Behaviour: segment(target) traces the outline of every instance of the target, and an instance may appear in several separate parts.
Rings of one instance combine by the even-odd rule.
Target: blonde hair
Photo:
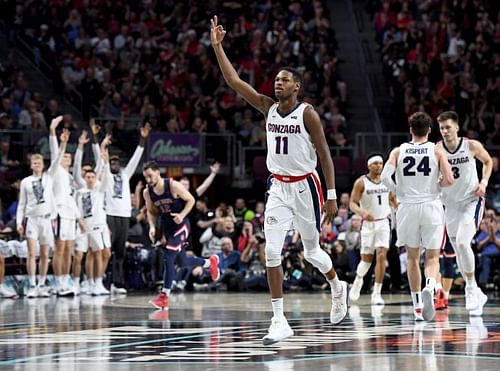
[[[30,158],[30,162],[33,162],[35,160],[41,160],[43,163],[44,159],[42,155],[37,153],[38,154],[32,154]]]

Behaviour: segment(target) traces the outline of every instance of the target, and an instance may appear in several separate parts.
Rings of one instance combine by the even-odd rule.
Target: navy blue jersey
[[[186,202],[179,198],[174,198],[172,194],[170,188],[170,183],[172,179],[168,178],[163,179],[164,183],[164,192],[159,195],[155,193],[153,187],[148,185],[148,189],[151,200],[155,206],[159,209],[162,229],[165,234],[171,233],[175,231],[179,226],[179,225],[175,223],[170,213],[179,213],[184,209]],[[184,224],[186,221],[186,217],[183,222]]]

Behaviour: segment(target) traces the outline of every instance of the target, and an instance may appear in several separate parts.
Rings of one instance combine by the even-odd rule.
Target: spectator
[[[480,255],[480,266],[481,268],[478,283],[482,288],[487,289],[487,286],[492,266],[492,261],[500,256],[500,232],[495,217],[488,217],[485,213],[485,218],[481,221],[479,234],[476,238],[477,249]]]

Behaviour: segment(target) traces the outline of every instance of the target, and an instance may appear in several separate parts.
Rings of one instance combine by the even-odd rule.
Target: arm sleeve
[[[58,145],[57,137],[49,134],[49,139],[50,155],[51,164],[55,161],[58,155],[58,150],[59,152]]]
[[[59,148],[58,151],[57,157],[55,159],[51,164],[47,171],[47,174],[52,177],[54,177],[59,166],[61,166],[61,161],[63,157],[65,151],[64,151]]]
[[[144,151],[144,147],[138,145],[132,157],[129,161],[125,169],[124,168],[124,173],[128,179],[129,178],[134,174],[134,173],[142,157]]]
[[[92,152],[94,156],[95,164],[95,171],[97,175],[101,169],[102,163],[102,159],[100,153],[100,148],[98,144],[96,143],[92,143]]]
[[[395,166],[391,164],[386,164],[383,169],[382,173],[381,174],[381,179],[383,183],[390,191],[395,193],[396,191],[396,183],[393,181],[392,176],[394,174],[395,170]]]
[[[81,170],[81,166],[83,157],[83,153],[78,147],[75,153],[73,168],[73,172],[75,180],[80,187],[84,187],[87,185],[86,184],[82,176]]]
[[[20,188],[19,203],[17,208],[16,217],[16,225],[18,225],[22,224],[25,214],[25,210],[27,199],[24,184],[24,182],[21,182]]]
[[[103,176],[101,180],[101,184],[99,185],[99,189],[101,192],[105,192],[109,181],[111,176],[112,176],[110,172],[109,164],[103,164]]]

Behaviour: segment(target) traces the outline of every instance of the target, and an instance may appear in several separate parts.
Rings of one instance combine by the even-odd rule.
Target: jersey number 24
[[[403,169],[403,176],[416,176],[417,172],[421,173],[425,176],[429,176],[431,172],[429,161],[429,157],[427,156],[423,157],[417,166],[415,157],[408,157],[403,158],[403,163],[407,165]]]

